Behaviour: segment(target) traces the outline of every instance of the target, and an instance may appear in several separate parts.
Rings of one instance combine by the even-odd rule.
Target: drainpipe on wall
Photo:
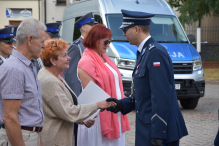
[[[39,22],[40,20],[40,0],[38,0],[38,4],[39,16]]]
[[[46,13],[46,0],[44,0],[44,17],[45,21],[44,19],[45,23],[44,21],[45,24],[47,19],[46,16],[47,16]]]

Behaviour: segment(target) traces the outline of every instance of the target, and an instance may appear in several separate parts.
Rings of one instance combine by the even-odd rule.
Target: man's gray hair
[[[19,26],[17,30],[16,37],[16,42],[17,44],[21,44],[22,45],[24,43],[28,36],[32,35],[33,37],[38,39],[40,37],[39,30],[41,29],[45,31],[46,31],[46,26],[42,22],[32,18],[28,18],[28,19],[23,20]]]

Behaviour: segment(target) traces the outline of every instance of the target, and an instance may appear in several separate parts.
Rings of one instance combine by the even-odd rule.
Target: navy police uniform
[[[60,28],[62,24],[60,22],[56,22],[54,23],[47,23],[45,24],[47,28],[46,31],[48,34],[55,38],[59,38],[60,37],[59,32]],[[39,71],[43,66],[43,63],[41,59],[42,58],[37,58],[39,59],[33,59],[33,63],[35,64],[37,69],[37,74]]]
[[[214,146],[219,146],[219,130],[215,138],[214,142]]]
[[[82,36],[77,39],[77,40],[73,42],[69,48],[68,52],[68,56],[72,58],[71,59],[69,62],[69,69],[67,69],[62,73],[66,81],[70,87],[74,92],[77,96],[79,96],[82,90],[81,82],[80,81],[77,76],[77,66],[80,59],[81,58],[84,51],[86,49],[82,43],[83,38]],[[80,29],[82,25],[89,24],[97,24],[97,23],[94,19],[93,14],[90,12],[82,17],[76,21],[74,25],[79,29]]]
[[[133,77],[133,84],[134,84],[132,97],[125,98],[119,101],[123,106],[122,114],[126,114],[132,111],[132,110],[136,110],[136,133],[135,146],[148,146],[152,145],[152,140],[161,140],[163,145],[170,146],[179,146],[179,139],[188,134],[182,114],[180,110],[176,94],[175,88],[173,68],[172,61],[168,53],[164,47],[156,42],[153,38],[149,36],[148,39],[143,46],[141,52],[137,51],[137,61],[132,75]],[[126,29],[133,25],[150,25],[150,18],[154,16],[153,14],[138,12],[122,10],[123,16],[123,24],[119,29]]]
[[[9,42],[15,42],[15,39],[13,38],[14,36],[14,26],[11,26],[4,28],[0,30],[0,41]],[[4,63],[3,59],[1,57],[3,56],[0,55],[1,56],[0,59],[0,66]],[[9,53],[8,55],[10,55]]]

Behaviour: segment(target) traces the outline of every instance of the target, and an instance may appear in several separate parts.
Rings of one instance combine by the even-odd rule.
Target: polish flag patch
[[[159,67],[160,66],[160,62],[153,62],[153,66],[155,67]]]

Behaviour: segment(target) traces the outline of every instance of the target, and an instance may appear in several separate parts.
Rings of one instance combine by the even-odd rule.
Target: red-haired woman
[[[83,87],[84,89],[91,80],[94,82],[113,98],[121,99],[124,98],[123,88],[122,83],[121,74],[115,64],[111,60],[105,53],[107,48],[109,46],[112,35],[111,31],[102,24],[98,24],[93,26],[88,33],[82,42],[86,48],[81,59],[78,64],[78,75],[81,81]],[[125,146],[125,131],[131,130],[130,129],[129,123],[127,115],[122,115],[120,112],[116,114],[109,112],[105,110],[105,111],[99,113],[93,126],[88,129],[84,126],[80,124],[78,131],[78,146]]]
[[[70,58],[67,54],[68,47],[66,41],[56,39],[52,39],[45,42],[45,47],[41,52],[40,56],[45,66],[39,71],[38,76],[41,86],[42,95],[43,103],[43,110],[45,117],[43,124],[43,129],[40,135],[42,140],[43,146],[52,146],[56,145],[65,146],[74,146],[75,144],[74,139],[75,141],[74,134],[74,123],[83,124],[83,121],[99,109],[108,107],[109,103],[105,101],[101,101],[101,102],[84,105],[77,105],[77,97],[67,84],[64,79],[60,75],[60,73],[69,67],[69,62]],[[86,123],[86,126],[91,127],[90,123]]]

